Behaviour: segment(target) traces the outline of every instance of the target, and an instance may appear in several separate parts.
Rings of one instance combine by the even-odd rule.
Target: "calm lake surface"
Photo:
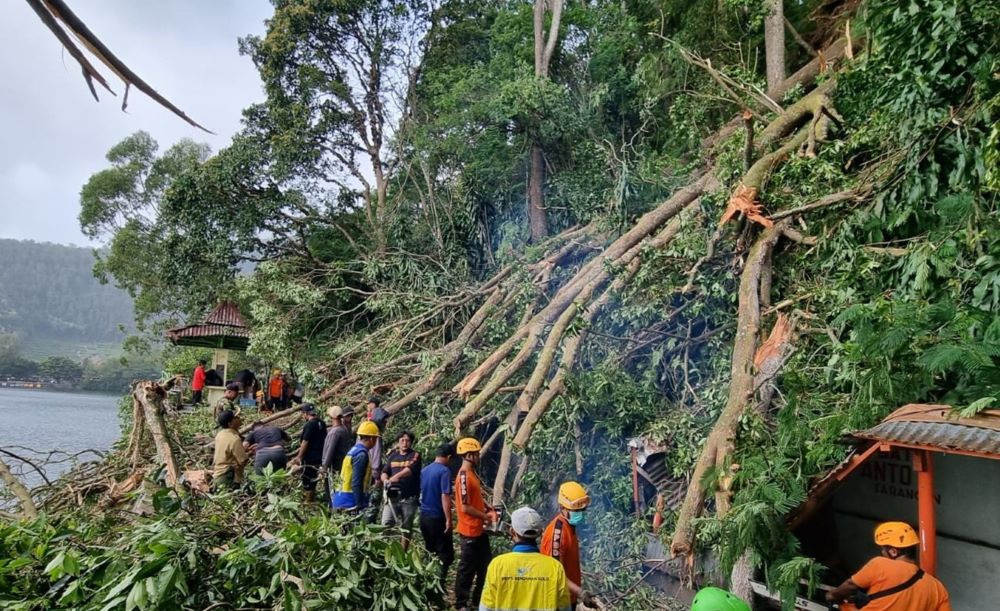
[[[22,455],[32,461],[53,451],[60,452],[59,458],[88,449],[107,451],[119,437],[118,408],[119,396],[109,394],[0,388],[0,448]],[[45,471],[51,479],[73,466],[70,461],[48,464]],[[40,477],[28,468],[24,474],[29,486],[40,484]],[[4,460],[16,471],[20,469],[16,461],[5,455]],[[84,461],[97,459],[93,453],[80,457]],[[35,449],[36,453],[29,454],[23,447]]]

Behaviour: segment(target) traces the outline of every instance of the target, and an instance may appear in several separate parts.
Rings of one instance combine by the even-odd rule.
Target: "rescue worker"
[[[499,556],[491,562],[487,570],[485,586],[478,611],[570,611],[570,595],[564,568],[560,562],[540,552],[536,542],[545,525],[538,513],[530,507],[522,507],[512,512],[510,533],[514,541],[513,551]]]
[[[219,399],[214,406],[213,411],[213,417],[217,419],[223,411],[229,410],[234,412],[238,411],[239,407],[235,402],[240,390],[239,384],[235,382],[230,382],[226,387],[224,394]]]
[[[743,600],[722,589],[714,587],[707,587],[699,590],[692,602],[691,611],[751,611],[751,607]]]
[[[286,383],[284,378],[280,369],[275,368],[272,373],[268,386],[267,409],[272,412],[282,410],[287,407],[284,397]]]
[[[540,552],[558,560],[565,569],[573,609],[579,601],[590,608],[596,605],[593,595],[582,588],[579,542],[575,527],[583,523],[586,509],[591,501],[586,489],[575,481],[563,482],[559,489],[558,500],[560,511],[547,527],[541,541]]]
[[[369,502],[368,493],[372,480],[371,468],[368,452],[374,445],[380,434],[377,426],[373,422],[365,420],[358,428],[358,442],[349,450],[342,463],[340,488],[334,495],[332,502],[333,509],[351,512],[359,512],[367,508]]]
[[[457,566],[455,596],[455,607],[460,611],[474,609],[479,605],[488,566],[492,557],[486,526],[497,522],[497,514],[493,508],[486,505],[482,495],[480,482],[477,474],[481,445],[476,438],[463,438],[457,442],[456,452],[463,460],[454,485],[456,497],[457,529],[459,536],[459,561]]]
[[[920,542],[919,535],[905,522],[887,522],[879,525],[875,530],[874,541],[881,549],[881,555],[872,559],[859,571],[826,595],[827,602],[841,603],[842,608],[856,608],[859,600],[869,600],[864,606],[865,611],[951,611],[949,596],[941,582],[933,576],[923,573],[916,561],[916,548]]]
[[[219,414],[217,421],[221,429],[215,438],[213,462],[213,486],[217,488],[237,488],[243,481],[245,465],[249,462],[249,457],[243,446],[242,439],[239,433],[241,422],[239,411],[226,409]]]

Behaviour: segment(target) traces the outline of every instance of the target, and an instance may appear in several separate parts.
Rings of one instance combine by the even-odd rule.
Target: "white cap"
[[[530,507],[525,506],[514,511],[511,516],[511,528],[520,536],[532,538],[539,536],[542,532],[544,528],[544,523],[541,517],[535,510]]]

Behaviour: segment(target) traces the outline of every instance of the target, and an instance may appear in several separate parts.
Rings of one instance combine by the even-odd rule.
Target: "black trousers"
[[[301,479],[303,488],[306,491],[315,491],[316,489],[319,477],[319,465],[309,464],[303,464],[302,467]]]
[[[455,605],[457,609],[468,608],[473,610],[478,608],[485,583],[486,573],[492,557],[488,535],[484,534],[477,537],[470,537],[460,536],[460,555],[457,569],[455,595]]]
[[[199,405],[202,401],[202,395],[203,391],[199,390],[196,391],[192,391],[192,405]]]
[[[450,567],[454,560],[454,550],[451,530],[445,531],[445,519],[441,517],[434,517],[421,515],[419,523],[421,532],[428,550],[437,557],[442,564],[441,576],[442,582],[445,580]]]

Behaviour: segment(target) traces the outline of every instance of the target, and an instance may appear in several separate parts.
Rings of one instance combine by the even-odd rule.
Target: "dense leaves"
[[[232,607],[277,608],[292,610],[316,608],[406,610],[415,611],[438,607],[443,603],[437,577],[439,566],[423,552],[404,553],[398,538],[380,536],[380,527],[366,527],[307,511],[289,498],[288,476],[280,473],[259,478],[256,493],[249,500],[228,493],[199,500],[178,498],[164,490],[152,497],[155,515],[125,524],[83,517],[43,518],[30,523],[0,525],[0,607],[23,611],[42,609],[204,609],[216,604]]]

